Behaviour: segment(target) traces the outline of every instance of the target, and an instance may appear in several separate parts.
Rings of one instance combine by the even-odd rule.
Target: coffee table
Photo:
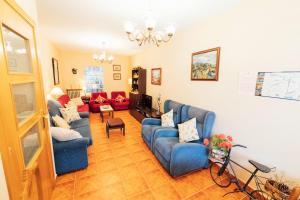
[[[102,119],[102,122],[104,122],[104,118],[103,114],[106,113],[108,113],[110,117],[111,116],[113,119],[114,117],[114,112],[113,108],[109,105],[102,105],[104,106],[100,106],[100,115]]]

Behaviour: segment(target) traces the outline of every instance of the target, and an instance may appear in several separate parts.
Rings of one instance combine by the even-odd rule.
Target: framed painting
[[[193,53],[192,55],[191,68],[191,80],[200,81],[218,81],[219,64],[220,56],[220,47],[210,49]]]
[[[161,68],[155,68],[151,69],[151,84],[156,85],[161,85],[161,77],[162,73],[161,75],[162,71]]]
[[[121,73],[113,73],[113,80],[121,80]]]
[[[121,71],[121,65],[113,65],[113,71]]]
[[[58,85],[60,83],[59,76],[59,75],[58,60],[54,58],[52,58],[52,65],[53,71],[54,85]]]

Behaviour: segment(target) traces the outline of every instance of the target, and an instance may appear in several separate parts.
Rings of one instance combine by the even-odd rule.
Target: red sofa
[[[70,97],[69,96],[65,94],[65,95],[60,96],[57,100],[64,108],[66,103],[67,104],[70,100]],[[87,104],[83,104],[85,105],[80,105],[77,107],[77,111],[80,112],[89,112],[89,105]]]
[[[113,91],[115,92],[111,92],[111,106],[112,106],[114,110],[125,110],[129,108],[129,100],[130,99],[126,98],[126,94],[124,91]],[[121,96],[125,97],[124,101],[122,102],[116,102],[116,100],[115,100],[118,95],[122,95]]]
[[[107,98],[107,93],[105,92],[99,92],[95,93],[92,93],[91,96],[90,102],[89,106],[90,104],[90,109],[93,113],[100,112],[100,106],[105,105],[110,105],[110,99]],[[103,103],[99,103],[95,101],[99,95],[104,98],[108,100],[107,101]]]

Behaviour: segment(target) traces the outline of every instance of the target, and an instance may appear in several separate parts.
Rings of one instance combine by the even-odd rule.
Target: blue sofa
[[[149,118],[145,118],[142,122],[142,137],[145,142],[151,151],[153,151],[153,138],[157,130],[167,128],[168,130],[171,129],[177,130],[177,124],[181,122],[181,112],[183,105],[183,104],[170,100],[166,100],[164,104],[164,113],[166,113],[173,109],[173,118],[175,126],[175,128],[163,127],[161,125],[161,120],[159,119]]]
[[[79,113],[82,119],[74,121],[70,123],[71,129],[72,129],[80,133],[84,137],[82,138],[69,141],[63,142],[58,141],[52,137],[52,139],[54,154],[56,172],[58,175],[63,174],[85,168],[88,166],[88,160],[87,147],[92,144],[92,140],[90,127],[89,120],[89,112],[83,112]],[[48,100],[48,109],[50,117],[50,125],[54,127],[52,117],[56,115],[62,116],[58,108],[62,108],[61,104],[54,100]]]
[[[168,173],[174,177],[180,176],[192,171],[193,171],[208,167],[208,155],[209,153],[207,147],[203,143],[204,138],[210,138],[211,133],[215,119],[215,113],[202,109],[186,105],[184,105],[180,113],[181,119],[180,123],[187,121],[195,117],[197,122],[197,128],[200,139],[199,140],[186,143],[179,143],[179,134],[178,129],[170,128],[157,129],[153,135],[153,150],[154,154]]]

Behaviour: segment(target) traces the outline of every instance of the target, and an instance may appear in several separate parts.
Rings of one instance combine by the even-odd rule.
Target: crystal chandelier
[[[102,63],[106,61],[107,62],[111,64],[114,60],[114,56],[112,55],[108,55],[107,57],[106,52],[106,51],[103,50],[101,53],[102,54],[95,54],[93,55],[93,59],[96,61],[100,61]],[[105,42],[102,43],[103,47],[105,46]]]
[[[165,30],[165,32],[159,31],[155,31],[156,22],[152,16],[150,12],[149,13],[145,19],[145,28],[147,28],[143,31],[136,29],[135,28],[134,24],[130,22],[126,22],[124,26],[126,32],[129,40],[132,41],[136,41],[138,44],[140,46],[146,43],[150,43],[155,44],[158,48],[162,42],[167,42],[172,38],[175,33],[175,27],[172,25],[167,26]]]

